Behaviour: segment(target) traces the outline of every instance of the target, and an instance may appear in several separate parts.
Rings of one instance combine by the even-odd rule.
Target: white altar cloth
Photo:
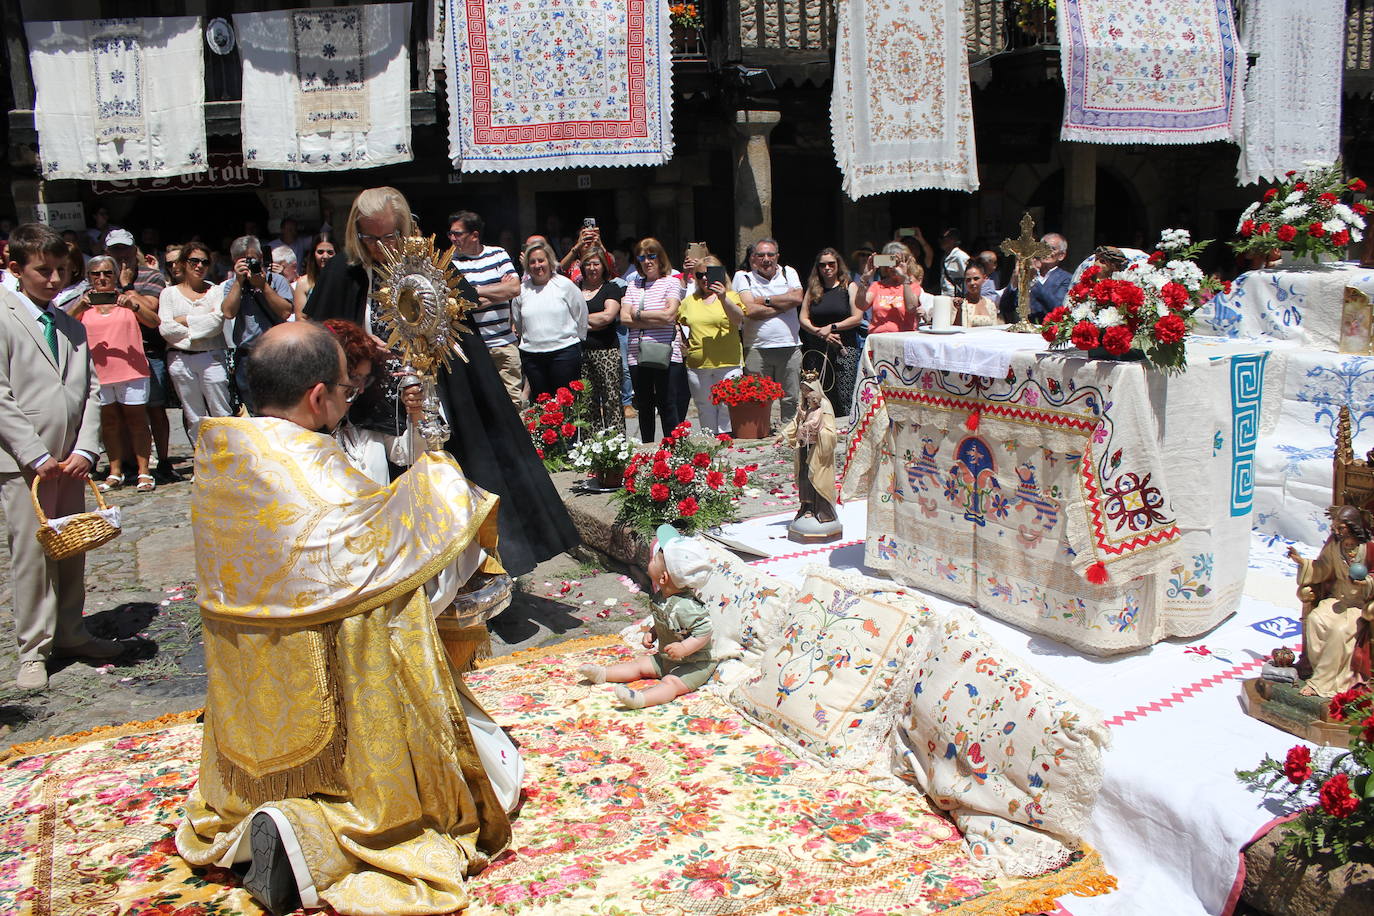
[[[1191,636],[1208,631],[1237,608],[1243,581],[1254,492],[1254,461],[1266,352],[1221,341],[1189,343],[1189,370],[1172,378],[1136,362],[1097,361],[1056,353],[1014,352],[1006,376],[988,378],[909,364],[907,344],[918,334],[880,334],[868,338],[854,419],[841,468],[844,497],[869,497],[865,563],[902,581],[1099,655],[1131,651],[1171,636]]]
[[[1197,333],[1232,338],[1291,340],[1299,345],[1333,351],[1338,350],[1344,291],[1348,285],[1374,296],[1374,269],[1361,268],[1350,261],[1335,264],[1273,270],[1257,270],[1244,273],[1234,281],[1231,292],[1219,294],[1199,311]]]

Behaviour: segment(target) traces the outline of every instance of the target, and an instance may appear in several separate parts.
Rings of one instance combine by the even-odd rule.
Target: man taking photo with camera
[[[235,349],[234,384],[243,403],[251,410],[244,367],[246,363],[244,358],[252,341],[268,329],[289,319],[293,312],[293,298],[289,284],[281,274],[270,270],[270,265],[263,262],[262,246],[258,238],[250,235],[236,238],[229,249],[233,263],[233,273],[223,284],[222,313],[226,319],[233,319],[232,345]]]

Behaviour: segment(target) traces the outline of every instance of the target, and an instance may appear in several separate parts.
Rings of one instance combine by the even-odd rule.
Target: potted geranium
[[[626,465],[634,455],[634,443],[621,431],[608,428],[575,445],[567,458],[572,467],[578,470],[590,472],[598,487],[603,490],[616,489],[621,486]]]
[[[691,436],[691,424],[684,421],[659,443],[656,449],[635,454],[626,467],[623,488],[611,497],[620,503],[618,519],[635,530],[648,535],[662,523],[675,523],[688,534],[713,527],[735,518],[734,500],[748,483],[755,464],[737,468],[730,465],[722,454],[731,442],[731,437],[723,434],[713,439]]]
[[[1359,686],[1335,695],[1328,704],[1327,720],[1346,723],[1349,729],[1349,750],[1326,754],[1323,759],[1315,759],[1307,745],[1295,745],[1281,762],[1267,756],[1254,771],[1236,771],[1243,783],[1269,794],[1286,785],[1290,799],[1302,805],[1301,813],[1286,826],[1286,835],[1278,850],[1287,853],[1299,851],[1309,857],[1329,850],[1342,865],[1356,858],[1370,861],[1369,837],[1374,836],[1374,698],[1366,687]],[[1313,791],[1318,796],[1316,805],[1304,803]]]
[[[771,403],[784,395],[783,387],[773,379],[763,376],[745,374],[724,379],[714,384],[710,392],[711,402],[718,405],[723,403],[729,405],[733,436],[739,439],[761,439],[769,435]]]
[[[584,422],[586,382],[576,380],[551,395],[546,392],[539,395],[533,405],[525,409],[521,415],[539,456],[548,470],[559,471],[568,468],[568,453],[575,443]]]
[[[1085,269],[1068,293],[1064,304],[1047,313],[1039,331],[1054,348],[1075,347],[1093,358],[1128,358],[1133,354],[1166,371],[1180,371],[1186,364],[1185,338],[1198,308],[1227,285],[1205,275],[1193,260],[1209,242],[1192,243],[1187,230],[1165,229],[1155,251],[1145,260],[1121,265],[1104,258]]]
[[[1251,204],[1243,213],[1237,227],[1239,239],[1231,244],[1238,253],[1269,255],[1272,251],[1290,252],[1295,259],[1343,259],[1350,244],[1362,240],[1369,208],[1352,198],[1366,190],[1366,182],[1357,178],[1345,181],[1339,164],[1309,163],[1300,171],[1287,171],[1285,181],[1266,191],[1261,200]]]

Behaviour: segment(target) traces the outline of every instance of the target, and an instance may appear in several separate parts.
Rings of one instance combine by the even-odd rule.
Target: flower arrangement
[[[524,410],[521,415],[527,429],[530,433],[537,453],[549,471],[558,471],[568,468],[568,455],[584,425],[586,381],[575,380],[566,387],[561,387],[552,395],[546,392],[539,395],[534,404]]]
[[[731,437],[723,434],[712,440],[691,436],[691,423],[684,421],[660,442],[657,450],[640,452],[632,457],[626,467],[624,488],[611,497],[619,502],[619,519],[646,535],[662,523],[675,523],[689,535],[735,518],[734,501],[757,468],[756,464],[736,468],[727,463],[720,453],[732,443]]]
[[[621,430],[607,429],[599,432],[589,439],[582,441],[572,448],[568,456],[568,463],[575,469],[584,471],[605,472],[622,472],[634,454],[634,444]]]
[[[1046,314],[1039,329],[1044,339],[1056,348],[1074,347],[1084,351],[1104,350],[1108,356],[1122,356],[1138,348],[1150,364],[1167,371],[1181,370],[1186,364],[1185,336],[1193,323],[1193,314],[1212,296],[1229,285],[1204,275],[1194,259],[1209,242],[1193,243],[1187,230],[1165,229],[1155,250],[1146,260],[1134,262],[1115,270],[1099,256],[1099,261],[1086,269],[1068,292],[1065,303]]]
[[[1321,253],[1343,257],[1349,244],[1362,240],[1369,208],[1366,204],[1353,201],[1347,204],[1340,198],[1365,192],[1367,185],[1359,178],[1345,181],[1340,164],[1307,163],[1302,171],[1287,171],[1285,181],[1266,191],[1261,201],[1254,202],[1244,211],[1237,227],[1239,239],[1231,244],[1237,253],[1266,254],[1274,250],[1291,251],[1299,257],[1317,258]]]
[[[1302,744],[1291,748],[1282,762],[1267,756],[1255,770],[1235,773],[1244,784],[1270,794],[1287,783],[1289,798],[1316,791],[1318,804],[1307,807],[1290,825],[1279,850],[1283,854],[1299,849],[1308,856],[1328,848],[1342,865],[1350,861],[1352,850],[1361,850],[1367,857],[1369,839],[1374,833],[1374,728],[1374,697],[1364,685],[1337,694],[1328,704],[1327,719],[1348,724],[1350,736],[1349,749],[1326,762],[1314,761],[1310,748]]]
[[[711,402],[718,405],[724,403],[730,406],[736,406],[746,403],[769,403],[782,397],[784,393],[781,384],[770,378],[762,376],[745,374],[723,379],[712,386],[710,393]]]
[[[697,5],[693,3],[674,3],[669,6],[671,25],[687,29],[702,29],[703,23]]]

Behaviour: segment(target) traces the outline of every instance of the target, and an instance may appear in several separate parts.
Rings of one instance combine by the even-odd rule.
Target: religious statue
[[[1331,533],[1315,560],[1305,559],[1291,546],[1287,555],[1298,564],[1298,596],[1302,604],[1303,653],[1297,663],[1298,673],[1306,680],[1301,693],[1311,696],[1330,697],[1369,677],[1369,629],[1374,617],[1374,579],[1369,578],[1369,566],[1374,560],[1374,544],[1370,544],[1370,527],[1361,509],[1345,504],[1328,511],[1332,521]]]
[[[1034,235],[1034,219],[1026,211],[1020,222],[1020,235],[1015,239],[1004,240],[1000,246],[1002,252],[1015,258],[1014,281],[1017,294],[1018,320],[1008,330],[1022,333],[1036,330],[1029,318],[1033,277],[1037,273],[1036,260],[1050,256],[1052,249]]]
[[[837,439],[836,422],[832,405],[824,394],[819,374],[813,370],[802,374],[802,405],[794,417],[779,433],[779,442],[796,450],[796,475],[800,504],[796,515],[788,527],[789,540],[805,543],[824,543],[838,540],[842,534],[842,524],[838,521],[835,508],[836,492],[834,461]]]

